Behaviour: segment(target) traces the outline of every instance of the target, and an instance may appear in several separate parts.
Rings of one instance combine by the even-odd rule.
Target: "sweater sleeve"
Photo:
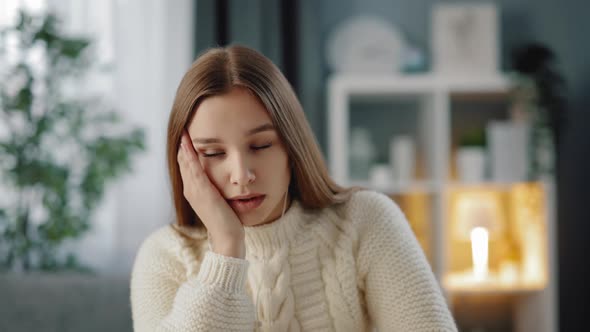
[[[133,268],[131,280],[131,302],[134,331],[138,332],[151,331],[253,331],[255,317],[252,303],[245,289],[247,275],[248,261],[220,255],[212,252],[206,252],[197,273],[184,278],[185,268],[175,257],[159,246],[156,242],[146,240],[138,252]]]
[[[358,263],[365,289],[365,299],[369,314],[378,331],[458,331],[436,280],[422,250],[417,241],[404,215],[395,203],[385,195],[369,192],[359,193],[362,198],[356,201],[357,217],[364,218],[359,240]]]

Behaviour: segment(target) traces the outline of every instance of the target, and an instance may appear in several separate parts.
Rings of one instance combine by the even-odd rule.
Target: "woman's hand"
[[[240,258],[245,258],[245,233],[244,228],[236,214],[210,180],[199,161],[199,157],[193,146],[190,137],[186,131],[184,131],[181,140],[181,145],[179,149],[177,158],[183,183],[183,190],[184,196],[207,229],[210,243],[212,251],[222,255]]]

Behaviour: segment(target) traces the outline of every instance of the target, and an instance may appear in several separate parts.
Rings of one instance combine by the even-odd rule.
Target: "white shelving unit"
[[[428,194],[431,200],[430,241],[432,268],[441,285],[447,269],[445,236],[448,214],[448,191],[462,185],[451,179],[452,143],[451,135],[453,130],[451,122],[453,99],[458,97],[507,96],[511,85],[508,77],[501,75],[486,77],[445,77],[432,74],[421,74],[412,76],[376,75],[367,76],[351,75],[337,75],[329,78],[327,87],[328,107],[328,157],[331,174],[337,182],[347,185],[359,185],[390,194],[400,195],[418,192]],[[417,106],[416,139],[420,142],[424,174],[414,182],[403,186],[395,185],[373,186],[367,181],[352,180],[349,174],[349,151],[351,123],[351,101],[369,102],[383,98],[392,99],[412,100]],[[556,275],[554,228],[554,221],[551,198],[547,205],[549,210],[547,221],[548,243],[548,285],[543,291],[515,290],[456,290],[443,288],[448,299],[456,295],[472,294],[478,296],[493,293],[512,295],[516,298],[514,312],[514,331],[533,331],[552,332],[557,330]],[[481,185],[502,188],[511,184],[502,183],[485,183]],[[395,113],[396,109],[390,111]]]
[[[335,76],[330,79],[328,85],[328,108],[329,158],[332,175],[339,181],[349,183],[348,170],[348,148],[350,123],[349,104],[351,99],[357,97],[378,97],[387,96],[391,97],[414,98],[419,101],[422,107],[421,125],[425,140],[430,143],[431,149],[426,153],[429,162],[428,166],[432,173],[431,181],[439,188],[446,179],[448,160],[449,136],[450,98],[451,94],[506,93],[509,88],[509,82],[503,75],[481,79],[474,79],[469,77],[449,79],[430,74],[407,76],[361,76],[347,75]]]

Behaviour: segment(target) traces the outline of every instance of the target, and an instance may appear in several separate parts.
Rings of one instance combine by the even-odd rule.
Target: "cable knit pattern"
[[[246,260],[227,257],[208,251],[206,234],[197,232],[191,235],[192,239],[181,236],[170,225],[158,230],[144,241],[136,257],[131,280],[131,301],[135,331],[370,331],[373,327],[380,331],[456,331],[455,324],[428,264],[402,212],[387,196],[370,191],[355,192],[348,203],[320,210],[306,210],[295,200],[285,215],[271,224],[255,227],[246,227]]]

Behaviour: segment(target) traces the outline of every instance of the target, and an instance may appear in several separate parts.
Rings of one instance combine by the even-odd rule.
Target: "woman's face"
[[[234,87],[229,93],[208,97],[200,103],[189,126],[188,131],[202,166],[211,181],[237,214],[244,226],[255,226],[270,222],[281,216],[284,200],[290,181],[290,173],[288,155],[285,148],[273,126],[267,110],[257,97],[246,88]],[[244,201],[234,199],[238,196],[251,195],[259,195],[253,199]]]

